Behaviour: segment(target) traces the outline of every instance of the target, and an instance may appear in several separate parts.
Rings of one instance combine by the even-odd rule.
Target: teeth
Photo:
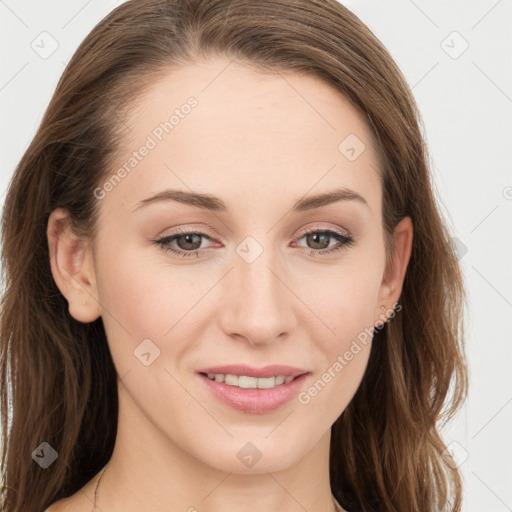
[[[227,374],[224,379],[224,383],[230,385],[234,385],[234,386],[238,385],[238,377],[233,375]]]
[[[237,379],[236,377],[232,377],[234,378],[227,383],[233,385],[238,385],[239,387],[246,388],[246,389],[253,388],[255,389],[259,387],[259,380],[260,382],[264,379],[259,379],[252,377],[245,376],[241,376]],[[270,379],[266,379],[264,380],[268,380]],[[275,380],[274,378],[274,382],[275,384]],[[238,380],[238,382],[235,381]]]
[[[295,378],[292,376],[285,376],[281,375],[267,378],[258,378],[246,376],[239,376],[228,374],[216,374],[208,373],[207,375],[209,379],[218,382],[222,382],[226,384],[246,389],[269,389],[292,381]]]

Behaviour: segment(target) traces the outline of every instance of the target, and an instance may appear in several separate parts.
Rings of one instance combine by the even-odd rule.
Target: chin
[[[219,450],[209,454],[208,460],[204,460],[204,453],[200,454],[205,463],[222,471],[238,474],[260,474],[277,472],[285,470],[297,463],[301,456],[302,450],[298,442],[288,438],[288,444],[279,438],[272,440],[261,437],[250,442],[249,438],[243,441],[238,438],[233,439],[231,443],[223,446]]]

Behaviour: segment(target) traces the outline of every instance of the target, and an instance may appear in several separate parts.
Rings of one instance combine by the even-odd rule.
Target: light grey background
[[[512,142],[512,0],[437,1],[419,0],[349,0],[342,2],[354,11],[386,45],[402,70],[412,88],[423,116],[426,136],[430,148],[433,176],[439,201],[460,250],[462,268],[470,294],[470,303],[466,318],[468,332],[467,347],[471,376],[470,397],[457,418],[444,432],[446,441],[463,474],[465,485],[465,512],[488,510],[495,512],[512,511],[512,375],[512,337],[509,323],[512,316],[512,158],[510,150]],[[78,0],[54,0],[42,2],[23,0],[0,0],[0,144],[1,150],[0,201],[3,206],[8,181],[37,128],[65,65],[79,44],[97,22],[122,1]],[[59,46],[50,56],[44,55],[56,42]]]

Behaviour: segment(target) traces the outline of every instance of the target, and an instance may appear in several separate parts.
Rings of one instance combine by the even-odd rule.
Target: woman
[[[94,28],[74,55],[60,81],[37,134],[19,164],[6,199],[3,221],[3,259],[6,284],[1,322],[1,386],[3,430],[13,421],[3,447],[2,510],[10,512],[215,510],[288,511],[459,511],[462,503],[461,478],[438,432],[438,421],[452,418],[468,392],[462,317],[464,287],[448,231],[434,199],[418,110],[403,76],[382,44],[356,16],[334,0],[131,0],[117,8]],[[446,400],[453,379],[453,396]]]

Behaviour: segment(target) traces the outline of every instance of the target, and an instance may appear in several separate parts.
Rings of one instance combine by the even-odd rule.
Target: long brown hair
[[[437,423],[450,420],[467,396],[468,380],[463,341],[464,284],[450,235],[435,199],[419,111],[403,75],[379,40],[352,12],[334,0],[130,0],[114,10],[95,27],[78,48],[62,76],[36,134],[15,170],[3,210],[2,245],[4,290],[1,313],[0,364],[2,426],[5,437],[2,453],[1,509],[7,512],[38,512],[59,499],[74,494],[104,466],[112,454],[117,428],[117,378],[101,319],[87,325],[70,317],[67,304],[51,276],[46,228],[50,212],[59,207],[69,210],[77,235],[92,238],[97,227],[97,201],[93,192],[112,168],[113,157],[122,142],[124,112],[154,78],[169,73],[173,65],[192,64],[199,57],[221,55],[241,61],[262,71],[292,70],[320,77],[343,94],[366,119],[382,160],[383,226],[389,255],[395,225],[405,216],[410,216],[415,227],[412,252],[400,299],[401,310],[375,334],[366,373],[353,399],[331,428],[330,474],[332,493],[349,511],[460,511],[463,498],[460,471],[442,454],[445,449]],[[33,461],[32,452],[45,441],[58,452],[58,458],[45,470]]]

